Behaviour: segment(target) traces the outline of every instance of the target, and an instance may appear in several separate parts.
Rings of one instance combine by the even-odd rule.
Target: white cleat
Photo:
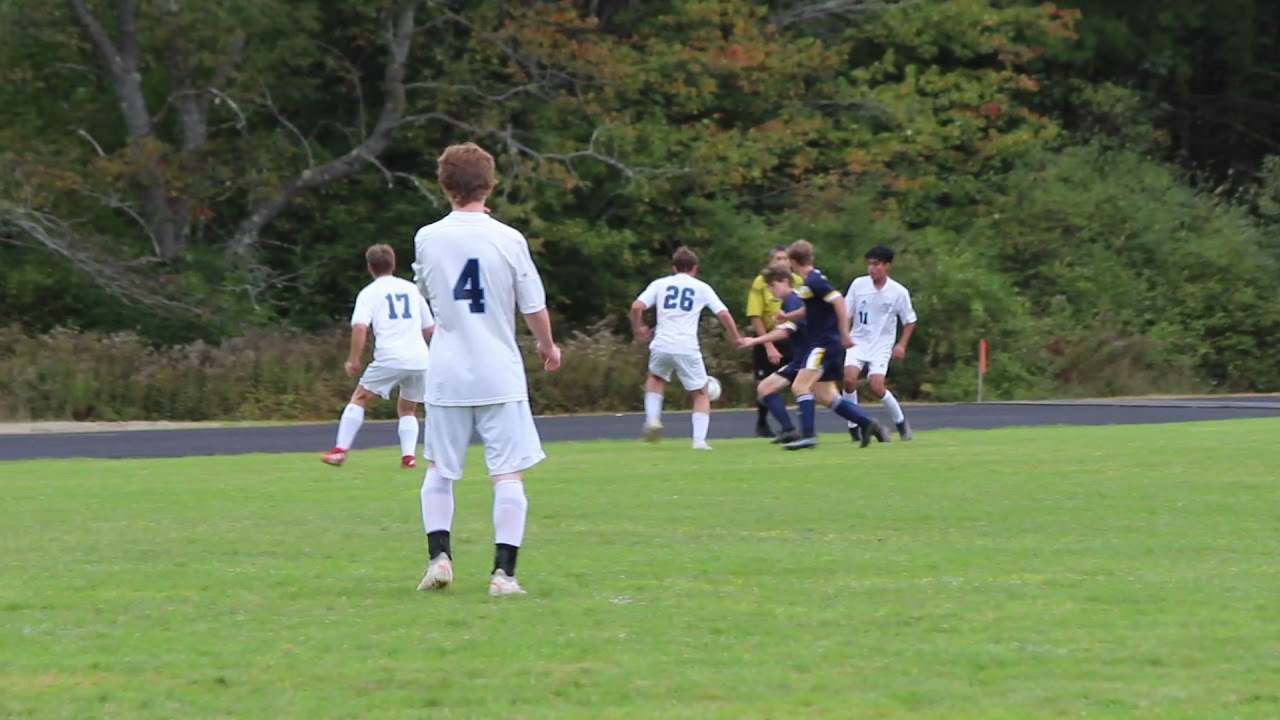
[[[712,446],[704,441],[702,442],[695,442],[691,445],[693,450],[712,450]]]
[[[521,588],[516,578],[507,576],[504,570],[499,569],[493,573],[489,587],[489,594],[494,597],[517,595],[523,595],[528,593]]]
[[[419,591],[435,589],[442,590],[449,586],[453,580],[453,572],[450,559],[446,554],[442,553],[430,561],[426,573],[417,588]]]
[[[643,439],[647,442],[656,442],[660,439],[663,427],[660,422],[656,422],[652,423],[646,422],[643,431]]]

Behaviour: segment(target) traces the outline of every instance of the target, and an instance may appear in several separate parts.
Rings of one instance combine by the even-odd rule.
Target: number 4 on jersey
[[[467,301],[470,313],[485,313],[484,299],[485,295],[484,290],[481,284],[479,259],[475,258],[468,259],[453,288],[453,297],[455,301]]]

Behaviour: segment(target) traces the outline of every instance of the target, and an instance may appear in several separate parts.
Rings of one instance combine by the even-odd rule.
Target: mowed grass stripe
[[[549,447],[550,459],[529,475],[531,517],[519,574],[531,595],[495,601],[485,594],[491,559],[491,493],[477,452],[457,489],[456,586],[443,595],[413,592],[425,563],[418,505],[419,472],[400,471],[390,451],[359,451],[340,470],[322,466],[314,453],[158,460],[13,462],[0,465],[0,715],[27,718],[777,718],[1280,717],[1280,465],[1275,442],[1280,420],[1243,420],[1172,425],[921,432],[915,441],[860,450],[833,434],[815,451],[784,453],[762,441],[718,440],[712,453],[690,452],[687,441],[561,443]]]

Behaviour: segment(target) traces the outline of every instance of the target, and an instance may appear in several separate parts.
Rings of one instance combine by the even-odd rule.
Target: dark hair
[[[772,258],[776,254],[780,252],[786,252],[788,248],[786,245],[778,244],[773,246],[769,252],[769,257]]]
[[[781,263],[774,263],[763,269],[760,274],[767,283],[785,281],[789,284],[793,284],[793,273],[789,265]]]
[[[869,249],[864,255],[865,259],[871,260],[873,259],[885,263],[892,263],[895,255],[894,251],[889,247],[882,245],[878,245]]]
[[[672,260],[672,265],[677,272],[689,272],[695,268],[698,264],[698,257],[693,251],[686,247],[682,246],[673,253]]]
[[[790,260],[802,266],[813,265],[815,253],[812,244],[806,240],[797,240],[788,249],[788,256]]]
[[[393,272],[396,264],[394,251],[389,245],[383,244],[375,244],[368,248],[365,255],[367,264],[374,274],[381,276],[389,274]]]

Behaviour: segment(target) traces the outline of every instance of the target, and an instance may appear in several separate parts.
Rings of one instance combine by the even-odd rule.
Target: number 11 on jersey
[[[467,301],[470,313],[485,313],[484,299],[485,295],[484,290],[481,284],[479,260],[475,258],[468,259],[453,288],[453,300],[458,301]]]

